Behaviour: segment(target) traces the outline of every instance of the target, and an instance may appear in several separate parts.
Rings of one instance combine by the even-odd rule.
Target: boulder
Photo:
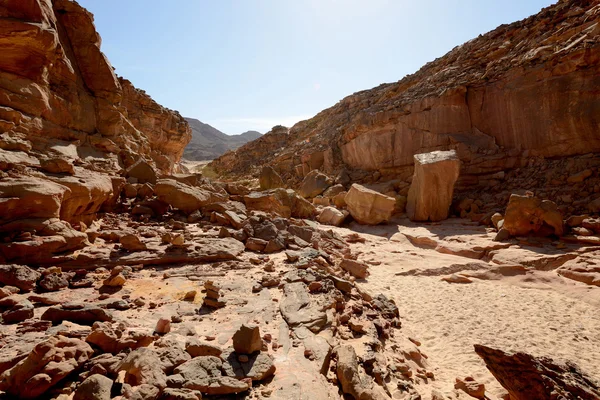
[[[562,216],[557,206],[554,202],[547,200],[542,200],[534,196],[523,196],[512,194],[507,207],[504,218],[503,229],[507,230],[512,236],[521,236],[533,233],[540,234],[544,236],[553,235],[562,236],[564,231]]]
[[[571,363],[562,364],[547,358],[537,358],[523,352],[510,353],[480,345],[475,345],[475,352],[481,357],[492,374],[509,393],[511,398],[515,400],[529,400],[533,399],[548,400],[555,399],[576,400],[596,400],[600,398],[600,387],[589,377],[585,374],[575,365]]]
[[[75,173],[73,163],[65,159],[61,158],[52,158],[50,159],[46,159],[40,160],[40,165],[43,170],[50,173],[57,174],[63,174],[74,175]]]
[[[39,218],[43,219],[56,218],[60,216],[61,205],[66,194],[70,193],[70,189],[62,185],[45,180],[34,178],[23,178],[19,179],[8,179],[0,181],[0,224],[23,219]]]
[[[214,344],[207,342],[203,342],[196,339],[192,339],[187,342],[185,348],[188,353],[193,357],[206,356],[211,356],[220,357],[223,351],[220,347]]]
[[[336,226],[341,226],[347,216],[347,212],[345,213],[333,207],[325,207],[320,213],[317,219],[321,224]]]
[[[363,263],[354,260],[348,259],[343,259],[339,266],[346,271],[351,275],[357,278],[362,279],[366,278],[369,274],[367,265]]]
[[[32,291],[36,286],[37,280],[41,277],[40,273],[26,266],[18,265],[0,265],[0,282],[4,285],[16,287],[23,291]]]
[[[161,388],[167,387],[166,381],[167,377],[162,368],[162,363],[156,352],[147,348],[139,348],[128,354],[117,366],[117,372],[125,371],[124,382],[133,386],[148,384]]]
[[[91,305],[69,303],[58,306],[50,307],[42,314],[41,319],[53,322],[54,323],[60,323],[64,321],[69,321],[84,325],[91,325],[97,321],[103,322],[112,321],[112,315],[107,311],[97,306]]]
[[[273,189],[280,188],[285,186],[283,181],[281,177],[272,167],[268,166],[264,166],[261,171],[259,179],[260,190],[268,190]]]
[[[34,317],[34,306],[30,301],[26,300],[21,300],[16,304],[11,307],[6,311],[2,313],[2,321],[6,324],[18,323]]]
[[[455,150],[449,151],[437,151],[414,155],[414,172],[412,182],[408,194],[406,209],[408,217],[413,221],[439,221],[447,219],[450,206],[452,202],[454,187],[460,172],[460,161]]]
[[[317,196],[321,194],[328,188],[333,184],[333,179],[317,170],[311,170],[305,177],[298,191],[299,195],[305,198],[312,198]]]
[[[119,240],[122,247],[126,250],[132,252],[139,251],[143,251],[147,249],[146,245],[142,242],[138,236],[134,234],[126,234],[121,236]]]
[[[140,347],[146,347],[153,343],[155,338],[150,332],[142,331],[130,331],[126,332],[108,322],[95,322],[92,326],[92,332],[85,338],[86,342],[92,344],[102,350],[102,352],[116,354],[127,349],[136,349]]]
[[[316,214],[316,210],[315,206],[300,196],[293,190],[281,188],[262,192],[253,192],[243,197],[244,203],[249,210],[263,211],[275,214],[285,218],[291,218],[289,217],[312,219]]]
[[[157,183],[154,189],[155,194],[157,195],[159,200],[170,205],[174,208],[178,209],[187,214],[190,214],[210,204],[227,200],[227,196],[218,193],[195,187],[189,186],[183,183],[170,179],[160,179]]]
[[[84,380],[77,388],[74,395],[73,400],[111,400],[111,392],[113,384],[112,380],[100,374],[93,374]]]
[[[342,392],[351,396],[355,399],[375,400],[390,398],[384,394],[377,391],[369,378],[361,376],[358,366],[358,360],[357,355],[352,345],[343,345],[337,347],[335,351],[337,358],[336,374],[342,389]]]
[[[352,186],[344,198],[348,210],[354,219],[361,224],[372,225],[376,225],[387,221],[391,218],[396,202],[394,198],[382,194],[355,183]]]
[[[262,342],[259,327],[254,325],[242,325],[236,332],[233,336],[233,346],[236,353],[241,354],[251,354],[257,351],[260,351],[262,347]]]
[[[144,183],[156,184],[157,180],[157,175],[155,170],[149,163],[142,159],[141,159],[136,162],[126,169],[125,173],[125,177],[129,178],[133,178],[137,179],[137,183],[146,184]]]
[[[90,346],[82,340],[70,338],[58,335],[36,345],[29,355],[11,368],[3,372],[0,376],[0,390],[20,399],[38,399],[63,379],[75,371],[91,358],[94,352]]]

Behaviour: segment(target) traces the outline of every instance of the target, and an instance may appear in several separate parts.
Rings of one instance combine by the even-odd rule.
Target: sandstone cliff
[[[15,146],[6,143],[22,142],[31,155],[57,152],[63,157],[78,159],[92,169],[114,171],[132,164],[141,156],[157,166],[158,170],[167,173],[173,170],[191,136],[191,131],[186,121],[177,113],[159,105],[143,92],[133,87],[130,82],[117,77],[111,65],[100,49],[101,40],[95,29],[92,15],[73,0],[1,0],[0,5],[0,111],[0,132],[4,150],[14,150]],[[29,159],[26,154],[7,154],[3,152],[0,156],[0,161],[21,161]]]
[[[600,2],[590,0],[563,0],[522,21],[503,26],[457,47],[444,56],[425,65],[421,70],[395,83],[383,84],[375,88],[353,94],[311,119],[298,123],[288,131],[278,128],[263,137],[217,159],[209,166],[218,172],[231,176],[257,174],[263,164],[271,165],[289,182],[298,181],[311,170],[317,168],[334,175],[346,170],[352,179],[361,181],[399,179],[408,179],[412,174],[413,155],[430,151],[456,149],[463,163],[459,184],[473,187],[494,184],[497,172],[525,165],[531,157],[563,157],[600,151],[600,61]]]

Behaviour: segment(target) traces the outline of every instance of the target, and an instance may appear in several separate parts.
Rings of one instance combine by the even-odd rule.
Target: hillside
[[[192,138],[190,142],[184,150],[184,158],[195,161],[211,160],[216,158],[230,150],[234,150],[245,144],[262,136],[262,134],[256,131],[248,131],[238,135],[228,135],[209,125],[193,118],[185,118],[192,130]]]
[[[600,84],[600,3],[590,0],[563,0],[531,17],[496,29],[455,48],[444,56],[428,63],[415,73],[395,83],[387,83],[349,96],[310,119],[296,124],[289,131],[278,128],[249,144],[214,161],[210,167],[230,179],[241,176],[257,176],[262,165],[271,165],[290,183],[299,182],[313,168],[334,175],[345,172],[355,181],[367,182],[411,178],[414,154],[436,150],[457,149],[463,165],[460,184],[487,187],[497,173],[526,165],[531,157],[563,157],[600,151],[600,98],[598,91]]]

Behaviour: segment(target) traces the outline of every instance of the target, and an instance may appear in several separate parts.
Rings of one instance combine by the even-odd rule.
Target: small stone
[[[165,334],[170,332],[171,328],[171,323],[170,319],[164,318],[160,318],[157,323],[155,328],[155,332],[159,334]]]

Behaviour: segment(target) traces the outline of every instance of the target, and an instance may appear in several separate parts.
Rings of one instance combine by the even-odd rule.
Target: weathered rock
[[[153,350],[146,348],[140,348],[131,352],[121,361],[117,367],[117,371],[125,371],[124,382],[134,386],[148,384],[161,388],[166,388],[166,376],[162,369],[162,363],[157,354]]]
[[[554,202],[547,200],[542,200],[533,196],[522,196],[513,194],[510,198],[505,214],[503,228],[507,230],[512,236],[522,236],[531,233],[562,236],[564,231],[562,215]]]
[[[0,224],[12,221],[24,219],[39,218],[45,219],[54,218],[58,218],[60,214],[61,205],[65,196],[69,191],[67,187],[45,180],[34,178],[23,178],[21,179],[8,179],[0,182]]]
[[[348,214],[343,212],[333,207],[325,207],[320,213],[317,219],[320,223],[327,225],[337,226],[341,226],[345,219]]]
[[[408,217],[413,221],[440,221],[447,218],[453,195],[454,187],[460,172],[460,161],[456,152],[452,151],[436,151],[428,153],[414,155],[414,174],[408,196],[406,208]]]
[[[202,396],[201,392],[195,390],[187,389],[179,388],[181,389],[173,388],[166,388],[163,392],[162,397],[161,395],[161,400],[202,400]]]
[[[210,204],[227,200],[227,197],[222,194],[187,185],[172,179],[162,179],[157,182],[154,190],[159,200],[170,205],[174,208],[176,208],[187,214],[190,214]]]
[[[314,218],[316,211],[314,205],[296,194],[296,192],[290,189],[284,189],[281,188],[262,192],[252,192],[244,197],[244,203],[248,209],[273,213],[285,218],[295,217],[298,218],[305,218],[309,219]]]
[[[171,323],[170,319],[164,318],[160,318],[157,323],[155,328],[154,331],[159,334],[166,334],[170,332],[171,328]]]
[[[26,300],[22,300],[11,307],[6,311],[2,313],[2,319],[4,323],[8,324],[21,322],[30,318],[34,318],[34,306],[30,301]]]
[[[51,273],[44,276],[42,280],[40,280],[39,285],[44,291],[51,292],[60,290],[68,287],[69,283],[65,274],[59,273]]]
[[[154,185],[157,181],[157,175],[155,170],[149,163],[142,159],[140,159],[129,167],[125,172],[125,177],[130,178],[135,178],[138,183],[142,184],[149,183]]]
[[[333,179],[324,174],[317,170],[313,170],[306,175],[298,191],[299,195],[305,198],[312,198],[317,196],[321,194],[328,188],[333,184]]]
[[[84,380],[77,388],[74,395],[73,400],[110,400],[113,383],[111,379],[99,374],[93,374]]]
[[[202,342],[196,339],[192,339],[186,343],[185,349],[192,357],[209,356],[220,357],[223,351],[220,347],[211,343],[207,342]]]
[[[18,265],[0,265],[0,283],[10,286],[16,287],[24,291],[30,291],[35,288],[37,280],[41,277],[40,273],[26,266]]]
[[[65,159],[59,158],[54,158],[50,159],[46,159],[40,160],[40,165],[43,170],[50,173],[57,174],[63,174],[74,175],[75,173],[74,167],[72,163]]]
[[[285,283],[284,290],[284,296],[280,303],[280,310],[282,315],[290,327],[304,326],[313,332],[318,332],[324,327],[327,322],[327,317],[325,311],[312,301],[308,294],[308,290],[306,286],[303,282]]]
[[[363,263],[349,259],[343,259],[339,266],[346,271],[351,275],[357,278],[361,279],[365,279],[369,274],[367,265]]]
[[[37,399],[63,379],[82,365],[93,355],[93,350],[88,344],[78,339],[68,338],[58,335],[38,344],[27,357],[0,375],[0,390],[21,399]]]
[[[261,190],[268,190],[273,189],[280,188],[285,186],[281,177],[271,166],[266,166],[262,168],[259,178],[259,184]]]
[[[95,322],[92,326],[92,332],[86,337],[85,341],[98,347],[105,353],[109,353],[116,354],[127,349],[136,349],[140,347],[146,347],[153,343],[155,338],[150,332],[134,331],[124,332],[116,328],[111,324],[107,322]]]
[[[349,211],[353,218],[359,223],[369,225],[376,225],[390,220],[396,203],[395,199],[364,187],[358,184],[353,184],[347,194],[345,195],[344,200]]]
[[[146,250],[146,246],[140,239],[137,235],[133,234],[127,234],[120,237],[119,241],[123,248],[130,252],[141,251]]]
[[[559,399],[573,400],[577,399],[586,400],[595,400],[600,398],[600,388],[573,364],[563,364],[557,363],[547,358],[537,358],[525,353],[508,353],[480,345],[475,345],[475,352],[483,359],[491,373],[510,394],[511,398],[515,400],[524,400],[537,399],[544,400]]]
[[[103,322],[112,321],[112,315],[107,311],[99,307],[93,305],[77,304],[71,304],[47,308],[48,309],[42,314],[41,319],[50,321],[54,323],[59,323],[63,321],[69,321],[85,325],[91,325],[97,321]]]
[[[455,388],[463,391],[470,396],[474,398],[480,399],[482,400],[486,398],[485,393],[485,385],[478,382],[472,377],[466,377],[463,381],[463,379],[456,378]]]
[[[236,353],[243,354],[251,354],[257,351],[260,351],[262,347],[262,342],[259,327],[254,325],[242,325],[236,332],[233,336],[233,346]]]
[[[355,350],[351,345],[343,345],[338,347],[334,350],[337,355],[337,366],[336,373],[343,392],[352,396],[356,399],[373,400],[389,398],[383,394],[373,389],[373,384],[370,380],[363,377],[359,373],[357,357]]]

